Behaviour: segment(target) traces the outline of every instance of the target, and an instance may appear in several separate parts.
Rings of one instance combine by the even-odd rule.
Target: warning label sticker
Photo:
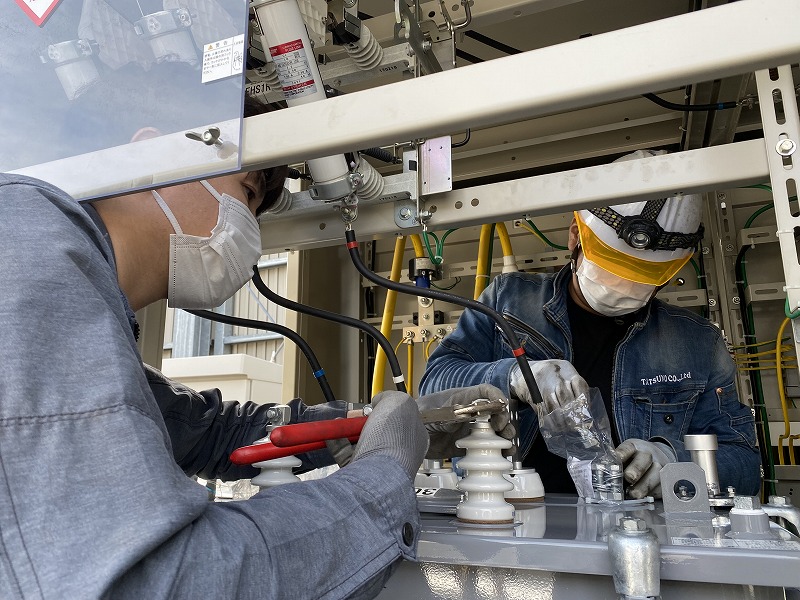
[[[41,26],[60,2],[62,0],[16,0],[16,2],[37,26]]]
[[[238,35],[233,37],[210,43],[205,45],[203,51],[202,73],[201,80],[203,84],[242,73],[244,64],[244,35]]]
[[[281,82],[286,99],[300,98],[317,93],[317,88],[313,78],[313,74],[306,51],[301,40],[299,39],[290,42],[270,47],[270,53],[273,58],[279,78]]]

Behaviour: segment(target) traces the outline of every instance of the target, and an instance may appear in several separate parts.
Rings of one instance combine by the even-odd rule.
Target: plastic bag
[[[567,459],[567,466],[580,497],[598,501],[618,502],[623,500],[622,464],[614,451],[610,423],[601,394],[597,388],[590,388],[588,397],[583,393],[571,402],[539,417],[541,433],[550,452]]]

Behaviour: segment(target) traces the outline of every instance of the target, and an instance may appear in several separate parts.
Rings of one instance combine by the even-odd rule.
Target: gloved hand
[[[658,442],[651,442],[635,438],[631,438],[622,443],[616,448],[616,452],[624,466],[623,477],[628,486],[627,493],[630,498],[639,499],[649,496],[661,498],[660,477],[660,471],[666,464],[677,461],[677,457],[671,447],[666,444]]]
[[[387,391],[376,395],[372,401],[373,409],[361,433],[353,454],[352,463],[369,456],[384,455],[398,461],[412,482],[428,448],[428,434],[423,424],[416,404],[413,398],[407,394],[396,391]]]
[[[540,419],[545,415],[577,398],[581,393],[589,394],[589,387],[587,383],[577,372],[572,364],[567,360],[552,360],[528,361],[545,406],[534,404],[530,391],[524,379],[519,364],[513,367],[510,374],[509,387],[511,395],[531,405],[536,411]]]
[[[455,446],[455,441],[469,435],[470,431],[469,422],[454,422],[429,423],[425,426],[430,435],[430,443],[426,457],[430,459],[443,459],[465,455],[466,450]],[[505,399],[503,392],[494,386],[487,384],[481,384],[476,386],[447,390],[422,396],[416,400],[420,411],[448,406],[469,404],[475,400],[483,398],[492,400]],[[510,421],[510,416],[508,411],[491,415],[490,422],[491,426],[498,434],[507,439],[514,439],[516,432]]]

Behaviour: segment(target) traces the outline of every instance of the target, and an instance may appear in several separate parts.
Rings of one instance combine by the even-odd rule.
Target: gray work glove
[[[433,393],[419,397],[417,403],[420,411],[457,405],[465,405],[482,398],[492,400],[501,399],[506,400],[505,396],[501,390],[489,384],[481,384],[476,386],[452,389]],[[470,426],[468,421],[456,422],[427,423],[425,426],[430,435],[430,443],[426,458],[433,459],[443,459],[465,455],[466,450],[455,446],[456,440],[468,436],[470,432]],[[507,439],[513,440],[517,434],[511,422],[508,410],[501,413],[493,414],[490,419],[491,426],[498,434]]]
[[[566,360],[552,360],[528,361],[543,400],[543,406],[534,404],[530,391],[524,379],[519,365],[514,365],[510,373],[509,386],[511,395],[529,404],[536,410],[540,420],[545,415],[562,406],[566,405],[582,394],[589,395],[589,387],[587,383],[577,372],[572,364]]]
[[[380,455],[387,456],[397,461],[412,482],[428,448],[428,434],[422,422],[416,403],[410,395],[397,391],[387,391],[377,394],[372,401],[373,409],[361,433],[352,457],[352,463],[369,456]]]
[[[623,476],[625,481],[628,485],[627,494],[630,498],[639,499],[650,496],[661,498],[660,471],[666,464],[677,461],[677,457],[671,447],[664,443],[647,441],[635,438],[631,438],[623,442],[616,448],[616,452],[624,466]]]

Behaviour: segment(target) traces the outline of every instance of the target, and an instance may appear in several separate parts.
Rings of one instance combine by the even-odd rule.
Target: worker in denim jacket
[[[610,420],[615,444],[624,465],[628,497],[660,496],[660,469],[669,462],[692,460],[682,441],[685,434],[716,434],[719,446],[717,457],[720,487],[734,486],[740,494],[757,494],[760,486],[760,466],[752,409],[740,403],[735,385],[735,366],[718,327],[685,309],[669,305],[653,297],[688,262],[703,234],[701,196],[689,195],[576,211],[569,230],[570,263],[554,274],[507,273],[496,278],[479,300],[504,315],[519,337],[544,401],[544,412],[564,405],[592,387],[600,388]],[[454,330],[431,356],[419,389],[422,394],[458,387],[489,383],[521,401],[519,454],[525,466],[537,468],[548,493],[576,492],[563,458],[549,452],[541,436],[534,404],[510,346],[500,330],[483,314],[466,309]],[[653,151],[638,151],[619,160],[652,157]]]

